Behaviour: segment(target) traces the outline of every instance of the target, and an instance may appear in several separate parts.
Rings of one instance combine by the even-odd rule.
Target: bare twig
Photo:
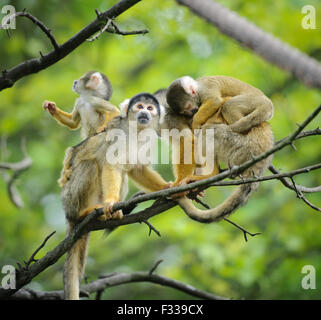
[[[52,233],[47,236],[39,247],[35,250],[31,256],[28,261],[24,261],[25,265],[23,268],[24,270],[28,270],[31,264],[31,263],[39,261],[35,259],[36,254],[44,247],[47,242],[56,232],[57,231],[53,231]]]
[[[292,183],[294,191],[296,192],[298,198],[301,199],[308,205],[315,210],[321,212],[321,209],[316,206],[307,200],[304,195],[303,195],[301,191],[298,190],[293,177],[291,176],[290,175],[290,179]]]
[[[149,236],[150,236],[152,231],[154,231],[160,238],[161,236],[161,235],[159,231],[148,221],[146,220],[142,220],[142,222],[146,224],[149,228]]]
[[[14,163],[4,162],[0,162],[0,169],[2,169],[2,176],[4,180],[7,184],[7,188],[10,200],[16,207],[21,208],[23,207],[23,201],[17,189],[14,184],[14,183],[20,175],[23,172],[27,169],[32,165],[32,159],[27,155],[25,143],[25,139],[22,137],[21,144],[21,148],[24,159],[19,162]],[[8,155],[7,146],[7,138],[4,136],[2,136],[1,141],[1,157],[2,161],[6,160]],[[4,171],[5,170],[9,171],[10,170],[14,172],[11,175]]]
[[[114,29],[107,29],[107,32],[112,33],[118,34],[121,35],[130,35],[145,34],[150,32],[146,29],[136,30],[128,31],[124,31],[120,30],[116,23],[113,21],[111,21],[111,25],[112,25]]]
[[[276,178],[281,181],[284,186],[292,190],[294,190],[294,187],[285,179],[284,175],[282,175],[280,171],[276,169],[273,165],[269,165],[269,170],[273,173],[277,175]],[[296,183],[296,188],[301,192],[306,193],[310,193],[321,192],[321,186],[320,186],[309,188],[301,185],[297,185]],[[292,172],[294,171],[286,173],[289,177],[292,176],[292,177],[296,175],[296,171]]]
[[[45,26],[45,24],[28,12],[23,11],[21,12],[17,12],[7,17],[6,20],[2,26],[0,26],[0,30],[3,28],[7,21],[13,18],[14,17],[22,16],[27,18],[29,19],[35,24],[46,34],[53,46],[55,50],[59,51],[59,46],[57,42],[50,29]]]
[[[253,237],[257,235],[263,234],[261,232],[253,233],[250,232],[246,230],[246,229],[232,221],[227,218],[225,218],[223,219],[233,225],[239,229],[243,232],[244,238],[246,242],[248,241],[247,236],[248,235],[252,236]]]
[[[88,39],[87,40],[87,41],[91,42],[97,39],[98,39],[98,38],[101,34],[107,30],[112,21],[111,19],[107,18],[107,22],[103,28],[97,32],[97,34]]]
[[[157,261],[154,266],[150,269],[149,273],[150,277],[158,267],[160,264],[161,263],[163,262],[163,259],[161,259]]]

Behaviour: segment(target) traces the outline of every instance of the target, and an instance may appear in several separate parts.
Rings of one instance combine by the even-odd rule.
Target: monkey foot
[[[123,214],[121,210],[120,210],[113,212],[113,207],[116,202],[112,201],[110,202],[106,202],[103,209],[104,211],[104,215],[100,217],[102,221],[103,220],[106,221],[106,220],[115,219],[121,219],[123,218]]]
[[[81,211],[80,212],[78,217],[80,220],[84,219],[87,215],[91,213],[96,209],[102,208],[103,206],[103,204],[97,204],[97,205],[90,207],[87,208]]]
[[[96,131],[96,133],[100,133],[104,131],[105,131],[106,127],[104,126],[100,126]]]

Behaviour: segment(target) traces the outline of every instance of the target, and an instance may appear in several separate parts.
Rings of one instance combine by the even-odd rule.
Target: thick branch
[[[249,48],[266,60],[275,65],[292,73],[292,75],[308,86],[315,87],[321,89],[321,66],[318,61],[301,52],[297,49],[284,42],[268,33],[263,31],[243,17],[241,17],[236,13],[211,0],[175,0],[180,4],[186,6],[199,16],[218,28],[221,32],[233,38],[243,45]]]
[[[102,291],[108,288],[124,284],[136,282],[149,282],[176,289],[190,295],[201,299],[216,300],[228,300],[226,298],[203,291],[182,282],[162,276],[148,272],[142,272],[124,273],[115,273],[110,276],[102,278],[85,285],[80,288],[80,292],[85,292],[86,295]],[[63,291],[54,291],[44,292],[28,289],[21,289],[9,299],[30,300],[61,300],[65,297]]]
[[[26,76],[43,70],[59,61],[69,54],[94,34],[100,30],[101,22],[108,19],[113,19],[137,3],[142,0],[122,0],[108,10],[102,13],[93,21],[71,38],[61,45],[58,46],[58,50],[56,49],[47,54],[40,57],[28,60],[8,70],[3,71],[2,76],[0,76],[0,91],[6,88],[12,87],[16,81]]]

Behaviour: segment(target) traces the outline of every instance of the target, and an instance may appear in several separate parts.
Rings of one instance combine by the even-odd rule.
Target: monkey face
[[[134,118],[137,122],[139,127],[145,127],[149,126],[152,120],[158,116],[158,112],[156,108],[153,104],[149,103],[139,102],[132,107],[132,111],[134,114]]]
[[[188,101],[183,108],[180,113],[181,114],[188,117],[193,117],[196,112],[197,114],[198,109],[199,109],[198,105]]]
[[[127,109],[127,113],[129,120],[136,120],[138,127],[144,128],[145,127],[156,127],[160,118],[160,108],[159,104],[157,100],[154,96],[147,93],[143,93],[135,96],[128,102]]]

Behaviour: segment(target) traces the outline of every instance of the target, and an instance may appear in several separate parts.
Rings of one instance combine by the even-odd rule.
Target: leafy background
[[[70,111],[77,96],[71,90],[72,81],[91,69],[105,72],[112,82],[115,91],[111,100],[115,105],[141,91],[153,92],[170,84],[174,79],[187,74],[194,77],[219,74],[233,76],[260,88],[272,99],[276,112],[271,122],[276,141],[289,134],[321,101],[320,91],[306,87],[287,73],[264,61],[254,54],[171,0],[140,2],[115,20],[123,30],[148,28],[150,33],[143,36],[123,36],[104,34],[97,41],[84,43],[74,52],[58,63],[43,71],[20,80],[15,86],[0,93],[0,134],[8,136],[9,161],[21,160],[20,140],[23,135],[27,141],[27,149],[34,162],[31,168],[20,177],[17,185],[25,202],[25,207],[19,210],[9,201],[5,183],[0,178],[0,266],[28,259],[34,250],[53,229],[58,232],[38,255],[40,257],[64,238],[65,228],[64,215],[60,200],[60,191],[56,181],[60,174],[65,148],[80,141],[79,131],[73,132],[57,124],[40,106],[45,99],[54,101],[65,110]],[[319,299],[321,287],[321,234],[320,230],[321,216],[297,198],[294,192],[284,188],[278,181],[263,182],[259,190],[231,219],[251,231],[264,233],[245,242],[242,232],[225,222],[217,224],[203,225],[189,220],[178,207],[151,219],[152,224],[161,232],[161,239],[154,234],[148,237],[148,226],[137,224],[120,228],[107,238],[100,232],[92,233],[86,273],[89,282],[104,272],[149,270],[156,260],[165,259],[156,272],[226,297],[253,299]],[[248,0],[218,1],[255,23],[259,27],[320,60],[321,56],[321,2],[314,0],[256,1]],[[61,44],[95,18],[94,8],[104,11],[115,4],[117,0],[71,1],[54,0],[42,1],[0,1],[0,5],[13,4],[18,12],[25,8],[52,29]],[[0,70],[14,66],[20,62],[51,50],[49,41],[38,28],[25,18],[17,18],[17,26],[9,39],[5,31],[0,31]],[[296,142],[298,151],[288,148],[276,154],[273,162],[278,169],[289,170],[320,162],[321,154],[320,139],[313,137]],[[190,297],[177,291],[147,283],[118,286],[104,292],[104,299],[181,299]],[[62,289],[62,268],[64,258],[33,280],[29,287],[41,290]],[[314,5],[317,13],[317,30],[303,30],[301,7],[307,4]],[[302,267],[308,264],[316,267],[317,290],[305,290],[301,288]],[[205,200],[212,206],[218,205],[231,191],[231,187],[210,189]],[[309,186],[321,185],[320,171],[296,177],[296,182]],[[158,169],[166,179],[172,179],[171,166],[159,165]],[[307,198],[316,205],[321,206],[320,194],[310,194]],[[315,128],[320,122],[320,116],[308,128]],[[131,184],[130,195],[137,189]]]

